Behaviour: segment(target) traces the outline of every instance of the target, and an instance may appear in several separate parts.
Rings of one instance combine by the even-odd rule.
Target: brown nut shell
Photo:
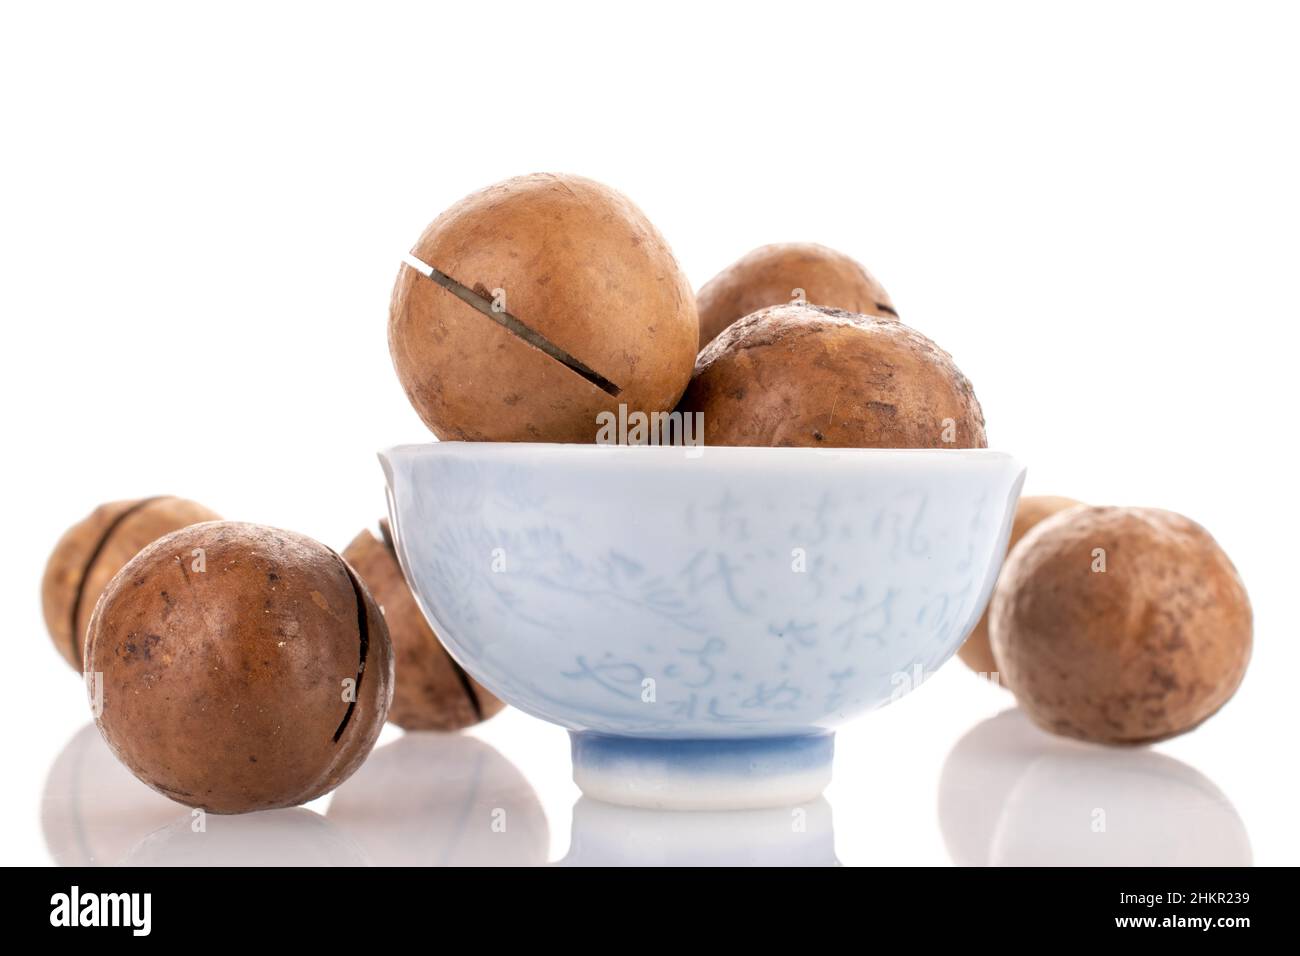
[[[682,411],[702,413],[706,445],[912,448],[986,448],[983,414],[969,382],[946,353],[926,337],[897,321],[810,305],[789,304],[760,310],[732,324],[700,353],[693,378],[680,406]]]
[[[218,514],[196,502],[172,496],[158,496],[105,503],[65,532],[49,557],[42,580],[42,608],[48,632],[57,650],[80,673],[82,669],[83,639],[87,622],[98,598],[117,571],[143,548],[161,536],[192,524],[221,519]]]
[[[375,602],[341,557],[314,540],[292,532],[245,523],[213,522],[189,527],[163,537],[139,553],[113,579],[93,613],[87,635],[86,668],[102,675],[103,706],[96,722],[113,752],[139,779],[172,799],[221,814],[299,805],[332,790],[362,763],[382,729],[392,692],[392,653],[384,620]]]
[[[801,300],[817,305],[886,318],[899,316],[887,293],[877,280],[858,262],[840,252],[815,243],[784,243],[766,245],[753,250],[715,276],[698,291],[697,298],[700,320],[700,344],[702,348],[736,320],[764,308],[791,303],[802,292]]]
[[[449,655],[419,607],[407,583],[387,534],[382,542],[366,529],[357,535],[342,553],[378,602],[387,623],[395,658],[395,691],[387,719],[407,730],[455,731],[470,726],[497,714],[505,705],[470,676]]]
[[[687,384],[698,347],[699,326],[693,293],[665,241],[643,213],[621,194],[601,184],[575,176],[539,174],[507,180],[465,198],[437,218],[416,242],[412,255],[479,297],[478,308],[410,266],[402,266],[393,292],[389,326],[390,351],[403,389],[421,418],[440,439],[591,443],[598,433],[597,414],[626,405],[629,412],[670,411]],[[543,348],[503,326],[504,316],[488,307],[494,302],[552,349],[581,364],[608,384],[607,391]]]
[[[1073,499],[1056,496],[1032,496],[1019,498],[1007,549],[1008,554],[1030,529],[1053,514],[1083,504]],[[988,627],[989,609],[987,608],[958,652],[964,663],[977,673],[992,679],[999,670],[991,646]],[[999,676],[997,683],[1003,683]]]
[[[1150,508],[1082,507],[1061,512],[1035,526],[1011,552],[992,604],[990,623],[992,647],[1002,676],[1024,710],[1043,728],[1068,737],[1113,744],[1138,744],[1186,733],[1213,714],[1231,697],[1243,678],[1252,646],[1252,613],[1247,593],[1232,563],[1205,529],[1181,515]]]

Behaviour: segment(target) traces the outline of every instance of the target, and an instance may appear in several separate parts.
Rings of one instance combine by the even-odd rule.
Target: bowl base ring
[[[652,809],[695,810],[752,809],[794,806],[817,799],[830,782],[834,734],[720,739],[664,739],[627,737],[571,731],[574,781],[587,797],[615,804]]]

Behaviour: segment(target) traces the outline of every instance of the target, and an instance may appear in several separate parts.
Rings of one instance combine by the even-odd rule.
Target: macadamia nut
[[[467,197],[438,217],[417,241],[412,253],[430,272],[403,265],[393,292],[388,338],[395,368],[411,403],[428,426],[440,439],[592,443],[600,411],[670,411],[690,379],[700,331],[694,297],[667,244],[638,208],[616,191],[581,177],[541,174],[508,180]]]
[[[1023,709],[1043,728],[1067,736],[1106,743],[1131,744],[1155,741],[1189,731],[1213,714],[1232,696],[1244,676],[1252,645],[1252,613],[1247,593],[1232,563],[1205,529],[1179,514],[1150,508],[1082,507],[1062,511],[1032,528],[1010,554],[993,600],[990,619],[991,644],[1003,678]]]
[[[811,305],[790,304],[760,310],[732,324],[700,353],[693,378],[681,404],[682,411],[702,413],[706,445],[913,448],[985,448],[984,418],[972,387],[947,354],[926,337],[891,318],[885,319]]]
[[[99,506],[92,513],[65,532],[48,560],[42,583],[42,604],[47,630],[56,648],[77,671],[81,673],[84,631],[91,612],[104,588],[121,567],[147,545],[163,535],[195,523],[218,520],[220,515],[195,502],[171,495],[110,502]]]
[[[795,301],[885,318],[898,316],[887,293],[875,278],[858,262],[832,249],[814,243],[787,243],[766,245],[752,251],[722,271],[700,289],[697,298],[700,320],[700,345],[705,346],[734,321],[761,309]]]
[[[126,564],[109,585],[90,619],[85,660],[87,670],[102,675],[102,710],[96,722],[115,755],[141,780],[173,800],[215,812],[233,813],[299,805],[332,790],[362,763],[381,731],[392,694],[392,653],[384,620],[368,591],[339,555],[309,538],[287,531],[236,522],[210,522],[185,528],[159,539]]]

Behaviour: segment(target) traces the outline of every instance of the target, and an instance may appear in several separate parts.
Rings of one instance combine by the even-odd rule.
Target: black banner
[[[614,871],[553,867],[388,873],[329,869],[40,870],[11,880],[5,903],[7,925],[29,932],[40,929],[81,942],[196,939],[205,942],[285,939],[296,944],[354,942],[356,933],[420,931],[432,919],[454,915],[464,930],[480,926],[495,934],[515,926],[564,925],[579,908],[584,927],[592,921],[642,928],[654,939],[678,907],[690,905],[692,922],[715,912],[719,928],[762,920],[823,922],[828,916],[858,934],[898,931],[977,938],[985,933],[1043,932],[1066,939],[1128,936],[1148,940],[1210,937],[1231,943],[1256,930],[1284,931],[1290,921],[1282,912],[1294,880],[1291,871],[1266,869],[986,870],[951,869],[859,870],[626,869]]]

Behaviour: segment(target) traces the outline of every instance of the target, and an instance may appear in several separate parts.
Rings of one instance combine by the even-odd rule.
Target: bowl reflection
[[[583,796],[574,806],[571,849],[561,865],[574,866],[836,866],[831,805],[823,797],[797,807],[720,811],[655,810],[614,805]]]

